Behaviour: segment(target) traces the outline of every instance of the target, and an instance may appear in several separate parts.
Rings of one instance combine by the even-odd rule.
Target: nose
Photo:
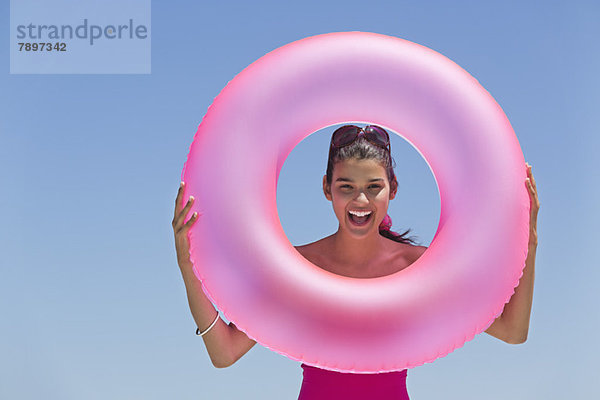
[[[363,191],[359,191],[358,195],[356,196],[355,201],[361,203],[368,203],[368,199],[366,195]]]

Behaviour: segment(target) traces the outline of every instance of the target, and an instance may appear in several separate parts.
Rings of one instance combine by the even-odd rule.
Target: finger
[[[526,163],[527,167],[527,174],[530,179],[535,190],[536,186],[535,180],[532,173],[532,167],[530,164]]]
[[[531,194],[531,197],[537,197],[537,193],[535,189],[535,187],[531,179],[530,178],[526,178],[526,182],[528,189]]]
[[[529,197],[531,198],[533,194],[533,188],[531,182],[529,178],[526,178],[525,182],[529,193]]]
[[[180,184],[177,194],[175,202],[175,206],[174,219],[175,220],[178,214],[181,207],[181,198],[183,195],[185,183],[182,181]]]
[[[182,232],[187,232],[195,222],[198,218],[198,213],[196,212],[194,212],[191,217],[184,225],[182,229]]]
[[[538,210],[539,208],[539,200],[535,188],[529,178],[526,178],[526,183],[529,193],[530,200],[532,205],[535,205]]]
[[[534,188],[535,191],[536,189],[536,185],[535,178],[534,178],[532,173],[530,170],[530,176],[533,188]]]
[[[195,199],[193,196],[190,196],[184,208],[180,212],[177,216],[174,221],[174,226],[177,227],[181,225],[183,220],[186,218],[189,211]]]
[[[186,233],[190,228],[198,217],[198,212],[194,212],[190,218],[185,224],[180,224],[182,225],[174,229],[176,235],[183,234],[185,235]]]
[[[531,187],[532,194],[533,194],[537,201],[537,189],[535,185],[535,181],[532,175],[531,177],[527,178],[527,180],[529,187]]]
[[[194,196],[190,196],[185,206],[173,219],[173,228],[176,228],[182,225],[184,219],[186,218],[187,214],[190,210],[190,208],[195,199],[194,200]]]

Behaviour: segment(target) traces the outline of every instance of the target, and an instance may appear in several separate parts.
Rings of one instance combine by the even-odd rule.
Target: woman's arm
[[[527,163],[527,169],[528,177],[526,181],[530,199],[530,225],[528,251],[523,274],[515,291],[509,302],[505,306],[503,312],[485,332],[508,343],[515,344],[524,343],[527,339],[529,327],[533,296],[535,269],[535,260],[537,245],[537,216],[540,205],[537,193],[536,185],[531,170],[531,166]]]
[[[233,323],[227,324],[220,318],[211,330],[202,337],[212,362],[215,367],[220,368],[230,367],[254,346],[256,342],[248,337],[245,333],[237,329]],[[189,306],[193,317],[199,329],[203,331],[209,327],[217,315],[217,311],[202,290],[202,285],[193,272],[191,263],[187,265],[180,265],[180,269],[185,283]]]
[[[196,212],[184,225],[184,221],[195,198],[190,197],[185,207],[181,209],[184,183],[181,183],[176,200],[175,215],[172,223],[174,231],[178,263],[185,284],[189,306],[193,317],[199,329],[203,331],[209,327],[217,315],[217,311],[202,289],[202,283],[198,280],[193,271],[193,265],[189,258],[189,239],[187,233],[197,219]],[[202,336],[213,365],[218,368],[223,368],[232,365],[248,351],[256,342],[237,329],[233,323],[227,324],[219,318],[211,330]]]

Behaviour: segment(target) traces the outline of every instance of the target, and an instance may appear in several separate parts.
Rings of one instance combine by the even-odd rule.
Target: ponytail
[[[411,244],[415,245],[416,243],[412,237],[405,237],[410,231],[410,229],[401,234],[391,231],[392,221],[391,217],[387,213],[385,217],[382,221],[379,226],[379,233],[383,236],[397,242]]]

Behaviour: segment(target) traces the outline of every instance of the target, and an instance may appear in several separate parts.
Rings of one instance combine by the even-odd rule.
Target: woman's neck
[[[386,253],[387,246],[387,239],[378,233],[370,235],[366,237],[358,239],[351,236],[339,229],[336,233],[331,236],[331,245],[332,255],[335,259],[336,263],[348,270],[352,270],[358,268],[363,269],[376,262]]]

